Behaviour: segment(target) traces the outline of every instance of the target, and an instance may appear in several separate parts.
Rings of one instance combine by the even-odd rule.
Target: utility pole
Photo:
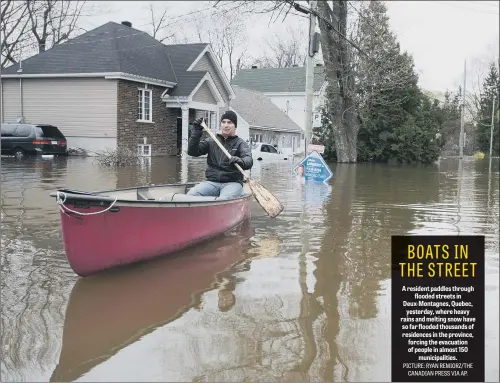
[[[464,136],[464,122],[465,106],[466,84],[466,61],[464,61],[464,69],[463,90],[462,104],[461,117],[461,126],[459,142],[459,158],[461,159],[463,158]]]
[[[314,72],[314,62],[313,60],[315,52],[314,46],[315,42],[316,16],[315,16],[317,4],[317,0],[311,0],[309,3],[311,12],[309,12],[309,18],[310,22],[309,31],[309,40],[306,64],[306,83],[305,122],[304,126],[305,130],[304,148],[305,154],[307,157],[307,145],[311,142],[312,136],[312,114],[313,94]]]
[[[489,157],[491,160],[492,156],[493,139],[494,125],[495,107],[495,95],[493,95],[492,110],[491,128],[490,133],[490,140]]]

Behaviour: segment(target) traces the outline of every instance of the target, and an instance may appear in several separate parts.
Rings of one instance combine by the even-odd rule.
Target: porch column
[[[182,111],[182,135],[181,158],[181,183],[188,183],[188,156],[187,152],[188,144],[188,136],[189,114],[189,109],[187,105],[182,105],[181,109]]]
[[[187,105],[183,105],[181,108],[182,112],[182,151],[181,155],[184,157],[187,156],[188,140],[188,136],[189,114],[189,109]]]

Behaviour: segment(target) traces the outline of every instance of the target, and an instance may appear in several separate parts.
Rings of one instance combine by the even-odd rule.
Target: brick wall
[[[143,137],[147,137],[147,143],[151,145],[152,156],[171,156],[177,154],[177,117],[179,109],[167,109],[164,102],[160,98],[165,88],[149,85],[148,88],[153,90],[152,95],[152,119],[153,123],[137,122],[138,104],[138,88],[145,86],[141,83],[123,80],[119,80],[118,85],[117,106],[117,144],[118,148],[126,148],[136,151],[137,145],[143,143]]]

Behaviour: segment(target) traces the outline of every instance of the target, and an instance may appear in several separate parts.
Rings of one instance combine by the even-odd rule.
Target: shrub
[[[124,166],[139,165],[141,160],[141,155],[140,157],[136,151],[129,150],[131,149],[119,148],[121,149],[106,149],[101,151],[97,151],[95,157],[96,160],[100,165],[113,167]]]

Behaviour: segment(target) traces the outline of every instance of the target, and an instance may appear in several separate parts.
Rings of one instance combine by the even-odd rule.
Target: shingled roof
[[[302,133],[302,129],[297,124],[266,96],[259,92],[233,85],[233,89],[236,97],[231,103],[231,108],[239,114],[245,121],[249,123],[250,127],[261,127],[270,130],[275,130],[291,132]]]
[[[231,82],[231,84],[265,93],[296,92],[305,92],[306,78],[306,67],[288,67],[286,68],[258,68],[239,70]],[[314,91],[319,91],[325,80],[324,67],[314,67],[314,82],[313,87]]]
[[[184,44],[166,45],[167,52],[177,77],[177,86],[168,92],[170,96],[189,96],[193,90],[206,73],[203,71],[186,71],[189,67],[206,47],[209,44],[203,43],[198,43],[196,44]]]
[[[55,74],[78,73],[114,73],[119,72],[156,79],[162,81],[177,82],[175,74],[164,45],[146,33],[142,31],[114,22],[109,22],[97,28],[27,59],[22,61],[22,74]],[[18,64],[2,70],[2,74],[17,74]]]
[[[145,32],[114,22],[109,22],[103,25],[61,44],[57,45],[46,51],[22,61],[22,73],[18,73],[19,65],[13,65],[2,70],[2,75],[36,74],[45,75],[87,73],[124,73],[134,76],[142,77],[178,84],[168,92],[172,96],[188,96],[207,72],[197,71],[186,71],[189,67],[206,47],[207,43],[170,45],[164,45]]]
[[[169,56],[175,71],[186,71],[189,67],[206,47],[209,44],[205,43],[196,43],[194,44],[178,44],[166,45],[167,52]]]

